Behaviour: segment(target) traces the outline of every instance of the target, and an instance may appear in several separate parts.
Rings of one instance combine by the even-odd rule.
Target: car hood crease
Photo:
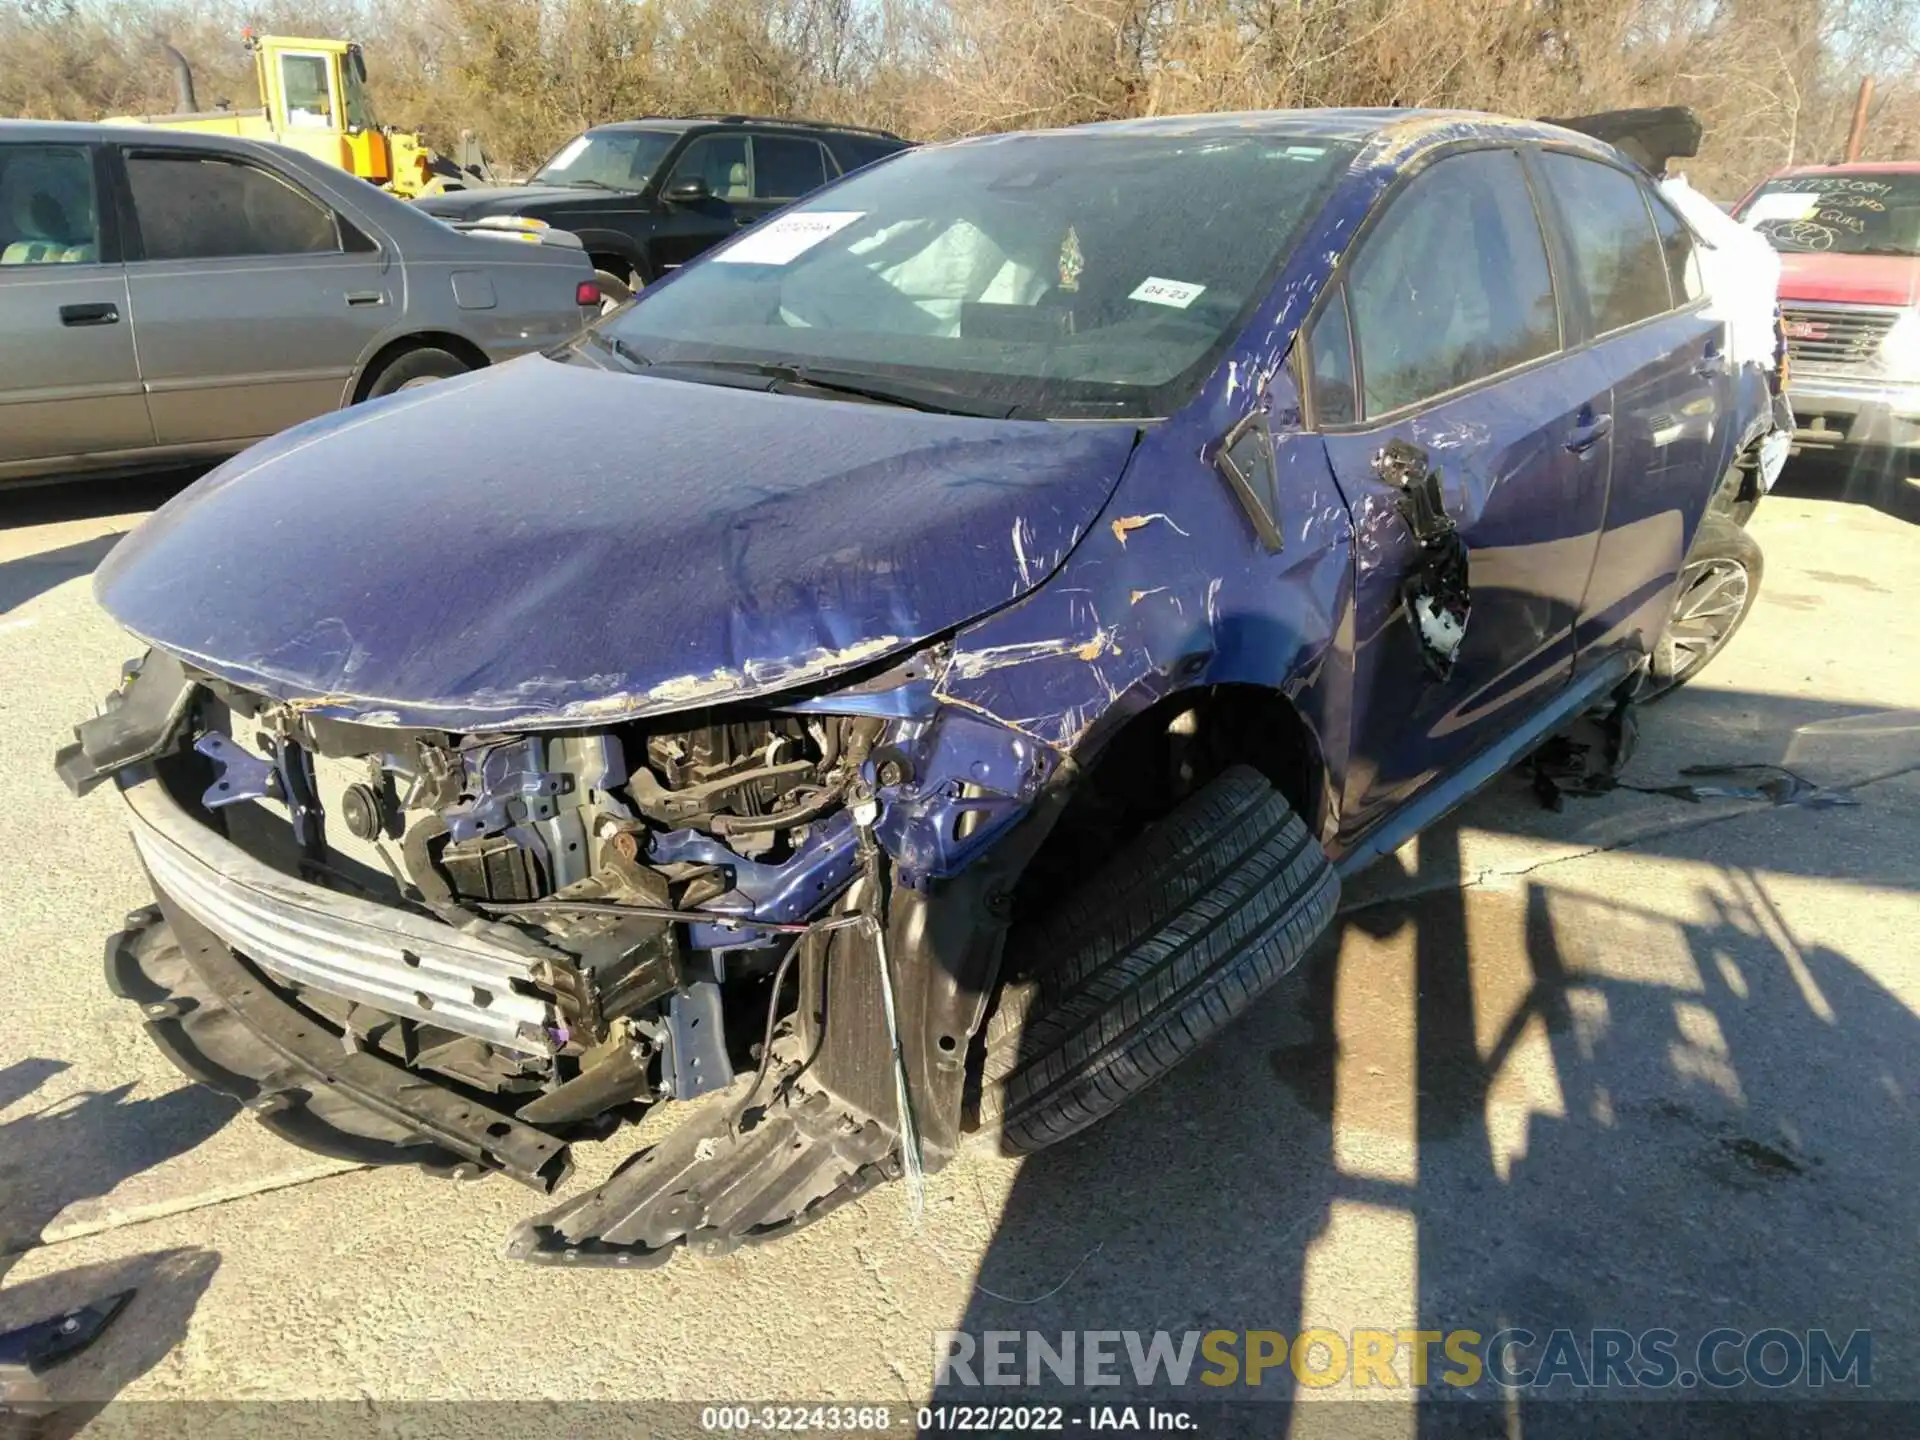
[[[98,600],[125,628],[208,672],[271,697],[343,719],[465,730],[567,726],[751,698],[836,675],[905,649],[1018,598],[1049,575],[1089,528],[1116,484],[1137,436],[1133,427],[976,419],[687,383],[533,358],[311,422],[247,452],[174,498],[112,552],[95,577]]]

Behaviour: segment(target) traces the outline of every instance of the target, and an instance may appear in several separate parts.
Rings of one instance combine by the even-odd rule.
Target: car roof
[[[679,133],[698,127],[755,127],[878,139],[903,144],[910,143],[892,132],[856,125],[806,119],[731,113],[713,113],[682,116],[643,116],[589,127],[589,133],[648,131]]]
[[[1617,157],[1615,149],[1587,135],[1547,123],[1476,111],[1391,108],[1323,108],[1195,114],[1109,121],[1050,130],[1016,133],[1067,136],[1226,137],[1253,134],[1278,138],[1340,141],[1368,146],[1376,163],[1399,163],[1425,150],[1462,140],[1493,139],[1549,141],[1594,154]],[[986,135],[953,143],[986,144],[1011,136]]]
[[[169,147],[205,148],[217,150],[250,149],[264,144],[247,137],[197,132],[149,125],[90,122],[0,119],[0,142],[41,141],[45,142],[96,143],[107,141],[131,144],[164,144]]]

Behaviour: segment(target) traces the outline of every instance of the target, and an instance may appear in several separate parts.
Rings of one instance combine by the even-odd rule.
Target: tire
[[[407,351],[387,363],[375,377],[366,394],[365,399],[375,399],[466,373],[472,367],[452,353],[435,347],[423,347]]]
[[[1733,638],[1756,602],[1764,569],[1763,554],[1751,536],[1726,514],[1710,513],[1704,517],[1681,571],[1667,625],[1658,641],[1635,699],[1643,704],[1658,700],[1696,677]]]
[[[1234,766],[1182,803],[1041,919],[1009,936],[1009,979],[985,1030],[976,1140],[995,1141],[1006,1154],[1034,1152],[1090,1126],[1203,1045],[1300,961],[1334,916],[1339,882],[1321,846],[1262,775],[1247,766]]]

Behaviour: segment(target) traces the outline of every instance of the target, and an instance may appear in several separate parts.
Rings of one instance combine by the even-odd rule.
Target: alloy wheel
[[[1641,698],[1678,686],[1706,665],[1730,638],[1751,600],[1751,578],[1746,565],[1735,559],[1718,556],[1683,569],[1671,618],[1656,650],[1653,669]]]

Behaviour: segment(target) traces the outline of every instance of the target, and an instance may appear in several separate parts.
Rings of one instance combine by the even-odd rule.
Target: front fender
[[[1345,768],[1344,718],[1351,688],[1352,531],[1318,437],[1283,434],[1277,444],[1280,550],[1276,555],[1259,544],[1245,511],[1208,459],[1218,417],[1201,406],[1148,432],[1104,512],[1058,572],[1022,602],[960,630],[935,693],[944,703],[987,715],[1084,766],[1127,721],[1179,689],[1230,683],[1256,686],[1285,696],[1313,732],[1328,765]],[[1282,375],[1272,386],[1276,410],[1288,414],[1292,388]]]

